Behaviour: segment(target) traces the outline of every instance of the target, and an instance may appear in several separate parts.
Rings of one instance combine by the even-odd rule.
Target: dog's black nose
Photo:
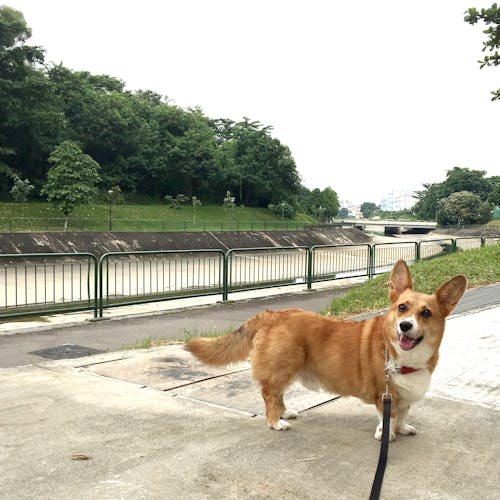
[[[405,333],[412,329],[413,325],[413,323],[409,321],[402,321],[399,326],[402,332]]]

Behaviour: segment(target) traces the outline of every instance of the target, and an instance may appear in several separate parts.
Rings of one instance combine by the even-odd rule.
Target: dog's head
[[[393,343],[398,350],[405,351],[411,351],[421,345],[430,347],[435,352],[439,347],[443,336],[445,319],[452,311],[462,296],[467,286],[467,281],[464,275],[456,276],[438,288],[433,295],[429,295],[413,291],[412,280],[406,263],[402,259],[395,264],[391,273],[389,288],[389,296],[391,303],[387,316],[389,323],[389,334]]]

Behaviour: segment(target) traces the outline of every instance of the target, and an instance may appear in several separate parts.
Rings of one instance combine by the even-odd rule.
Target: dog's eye
[[[398,311],[402,313],[407,311],[408,308],[407,308],[406,304],[399,304],[398,307]]]
[[[425,318],[428,318],[432,316],[432,314],[430,310],[428,309],[423,309],[421,312],[421,316]]]

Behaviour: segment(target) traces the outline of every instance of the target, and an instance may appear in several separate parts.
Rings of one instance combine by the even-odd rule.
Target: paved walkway
[[[379,443],[372,438],[377,421],[374,409],[351,398],[338,398],[293,386],[288,404],[302,413],[289,432],[268,431],[262,416],[263,406],[246,364],[224,369],[206,369],[178,345],[142,350],[116,351],[112,346],[129,337],[139,340],[160,334],[164,337],[234,327],[262,308],[303,307],[318,311],[331,300],[332,290],[243,301],[151,316],[84,324],[0,336],[0,347],[33,364],[0,368],[0,425],[3,434],[0,443],[0,491],[5,499],[218,499],[222,498],[353,499],[368,497],[378,457]],[[498,423],[500,405],[499,340],[500,307],[490,304],[489,308],[456,314],[448,322],[440,359],[429,395],[412,408],[409,420],[419,429],[419,435],[398,438],[391,446],[381,498],[493,499],[498,497],[500,453]],[[39,347],[56,346],[69,340],[92,348],[107,347],[111,351],[86,358],[42,362],[44,358],[28,353]],[[464,296],[462,310],[478,298],[473,290]],[[497,288],[491,287],[486,295],[499,297]],[[2,354],[3,367],[10,365]]]

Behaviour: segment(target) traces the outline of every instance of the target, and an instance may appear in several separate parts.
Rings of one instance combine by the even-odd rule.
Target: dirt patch
[[[48,253],[72,253],[89,252],[98,257],[105,253],[118,252],[167,250],[184,250],[219,249],[225,251],[234,248],[246,248],[288,246],[302,246],[352,244],[365,244],[370,242],[370,237],[360,230],[355,228],[341,229],[329,229],[286,231],[212,232],[184,232],[124,233],[102,232],[98,233],[70,232],[26,233],[0,233],[0,252],[4,254]]]

